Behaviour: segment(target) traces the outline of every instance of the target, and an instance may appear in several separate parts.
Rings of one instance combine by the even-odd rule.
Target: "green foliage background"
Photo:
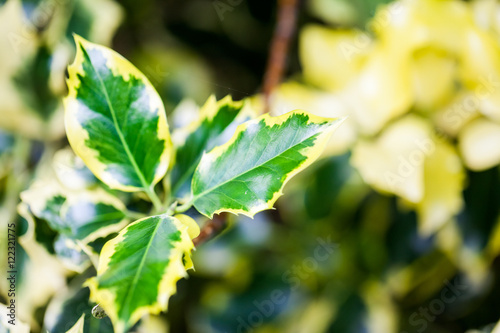
[[[393,194],[381,193],[365,182],[351,161],[352,153],[349,149],[341,154],[328,154],[289,183],[275,210],[260,213],[253,218],[227,216],[230,226],[215,239],[199,247],[193,256],[195,271],[186,279],[179,281],[177,294],[170,299],[168,312],[157,317],[146,318],[133,328],[132,332],[360,332],[493,332],[500,315],[500,181],[498,165],[479,171],[465,170],[466,181],[462,193],[463,205],[445,227],[424,236],[419,230],[419,219],[414,210]],[[150,79],[162,98],[172,127],[179,128],[194,118],[192,104],[202,105],[213,92],[219,100],[229,94],[236,100],[255,96],[261,89],[277,8],[276,1],[221,1],[231,8],[222,13],[216,9],[216,0],[168,1],[113,1],[53,0],[22,2],[24,18],[1,16],[0,35],[8,36],[13,23],[31,27],[18,52],[12,52],[12,39],[4,38],[0,51],[0,88],[6,92],[0,100],[0,220],[3,236],[7,221],[17,220],[19,237],[27,232],[29,223],[17,214],[18,194],[29,185],[34,176],[42,175],[46,156],[67,145],[62,124],[61,98],[65,95],[65,69],[73,57],[72,32],[109,46],[130,60]],[[112,332],[109,319],[98,320],[90,316],[89,290],[80,284],[95,273],[87,270],[80,275],[56,270],[57,281],[34,281],[43,271],[56,269],[53,261],[68,260],[77,265],[79,259],[73,256],[65,257],[54,248],[56,234],[44,219],[36,219],[35,240],[44,246],[52,258],[37,267],[32,263],[43,258],[30,258],[22,246],[18,247],[17,262],[24,270],[18,282],[20,297],[28,302],[19,310],[33,332],[66,332],[85,312],[85,332]],[[364,29],[378,6],[389,1],[365,0],[307,0],[300,4],[298,32],[310,23],[342,29]],[[293,40],[285,79],[303,82],[298,40]],[[144,200],[122,194],[134,208],[145,206]],[[0,302],[5,303],[6,286],[2,268]],[[105,241],[101,239],[91,244],[98,253]],[[6,262],[2,238],[2,265]],[[88,172],[86,181],[97,182]],[[41,7],[44,15],[34,16]],[[8,4],[0,6],[0,14]]]

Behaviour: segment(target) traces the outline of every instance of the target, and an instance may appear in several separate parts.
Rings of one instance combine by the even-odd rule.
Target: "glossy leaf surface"
[[[24,203],[28,204],[31,211],[37,218],[45,220],[53,230],[58,232],[72,239],[87,243],[100,237],[103,237],[113,232],[117,232],[123,227],[126,222],[125,213],[125,207],[122,202],[102,189],[87,190],[80,192],[75,192],[64,189],[57,181],[43,181],[41,180],[36,182],[27,190],[20,194]]]
[[[164,176],[167,169],[170,152],[170,137],[164,108],[161,99],[147,78],[128,61],[112,50],[86,41],[79,36],[75,36],[77,51],[74,63],[68,68],[69,76],[68,83],[69,93],[65,101],[65,122],[68,139],[74,151],[97,177],[112,188],[127,191],[148,190]]]
[[[278,117],[272,117],[267,114],[240,125],[231,140],[225,144],[216,148],[203,156],[193,178],[192,187],[192,201],[199,212],[211,218],[215,214],[224,211],[251,216],[260,211],[272,208],[274,203],[282,194],[282,189],[289,179],[312,163],[321,153],[323,148],[333,131],[341,121],[334,119],[318,117],[304,111],[297,110]]]
[[[195,223],[186,223],[172,216],[159,215],[145,218],[136,221],[120,232],[118,236],[106,243],[101,252],[97,277],[90,279],[87,283],[91,291],[91,299],[100,305],[112,320],[116,332],[124,332],[133,325],[144,315],[148,313],[156,314],[166,309],[169,297],[176,292],[176,282],[187,275],[186,270],[193,267],[190,257],[191,251],[194,247],[190,235],[197,235],[200,231]]]
[[[176,150],[176,162],[172,172],[172,191],[174,196],[181,197],[185,197],[190,194],[192,177],[195,169],[199,162],[203,153],[212,149],[228,140],[238,125],[245,121],[249,120],[252,113],[248,104],[245,105],[244,102],[233,102],[229,96],[217,102],[215,97],[211,96],[200,111],[200,116],[199,120],[188,126],[186,136],[181,144]]]

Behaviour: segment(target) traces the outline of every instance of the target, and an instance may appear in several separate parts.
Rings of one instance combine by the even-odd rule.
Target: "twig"
[[[278,15],[277,22],[272,41],[266,70],[264,78],[263,94],[264,96],[264,113],[269,112],[271,94],[282,78],[285,66],[287,56],[291,40],[294,35],[296,25],[298,9],[297,10],[299,0],[278,0]]]
[[[211,239],[220,233],[226,227],[227,223],[227,215],[216,215],[212,220],[208,220],[202,228],[198,237],[193,240],[194,245],[197,246]]]

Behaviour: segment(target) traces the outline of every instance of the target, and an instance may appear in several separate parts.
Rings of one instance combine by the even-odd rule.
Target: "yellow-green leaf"
[[[190,254],[194,247],[190,235],[197,235],[199,231],[198,226],[193,222],[187,222],[188,216],[182,216],[181,220],[175,217],[164,215],[146,217],[136,221],[120,232],[118,236],[106,243],[101,252],[97,277],[90,279],[87,283],[91,291],[91,300],[100,304],[112,321],[116,332],[124,332],[133,325],[144,315],[148,313],[156,314],[167,309],[168,299],[176,290],[176,282],[187,275],[186,270],[193,267],[190,258]]]
[[[65,102],[65,122],[68,139],[74,151],[97,177],[112,188],[124,191],[134,191],[143,190],[147,192],[165,175],[168,166],[170,153],[170,137],[164,108],[161,99],[147,78],[132,64],[115,52],[105,47],[91,43],[78,36],[75,36],[77,51],[74,63],[68,69],[69,74],[68,85],[69,92]]]
[[[64,188],[57,181],[40,179],[35,181],[27,190],[21,193],[21,200],[28,205],[33,215],[46,221],[53,230],[65,235],[70,238],[85,243],[121,230],[127,222],[125,214],[126,209],[123,203],[117,198],[100,188],[75,192]]]
[[[323,148],[335,128],[340,124],[341,120],[315,116],[305,111],[297,110],[277,117],[273,117],[266,114],[256,119],[247,122],[239,126],[231,139],[225,144],[216,148],[203,156],[194,174],[192,185],[192,197],[191,201],[199,212],[211,218],[215,214],[223,211],[251,216],[262,210],[271,209],[276,200],[282,195],[282,190],[288,180],[312,163],[321,153]]]
[[[500,146],[498,143],[500,139],[500,125],[485,118],[478,118],[466,125],[459,134],[459,146],[465,165],[472,170],[477,171],[485,170],[499,164],[500,162]]]
[[[192,123],[185,129],[179,130],[187,132],[183,141],[176,149],[176,161],[171,173],[173,195],[177,197],[184,197],[189,196],[191,189],[191,183],[192,177],[203,153],[212,149],[216,146],[222,144],[228,140],[238,125],[250,119],[253,114],[249,105],[241,101],[235,102],[228,96],[218,102],[212,95],[201,109],[198,121]]]

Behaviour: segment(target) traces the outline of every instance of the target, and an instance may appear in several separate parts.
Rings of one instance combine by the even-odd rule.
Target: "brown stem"
[[[197,246],[204,243],[217,235],[226,227],[227,223],[227,217],[224,213],[223,215],[216,215],[212,220],[208,220],[202,228],[198,237],[193,240],[194,245]]]
[[[264,97],[264,113],[269,112],[270,104],[270,97],[273,90],[280,82],[283,75],[290,43],[295,31],[298,9],[298,0],[278,0],[278,15],[277,22],[272,40],[266,71],[264,77],[263,93]]]

